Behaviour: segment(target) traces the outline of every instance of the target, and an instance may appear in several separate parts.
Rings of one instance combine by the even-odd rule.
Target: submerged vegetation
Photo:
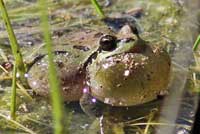
[[[10,21],[2,0],[1,1],[1,9],[3,20],[6,24],[7,32],[6,32],[4,26],[0,25],[0,30],[2,33],[0,36],[0,126],[0,133],[25,133],[36,134],[49,133],[62,134],[60,133],[84,134],[88,133],[95,134],[100,131],[99,120],[91,116],[86,115],[81,109],[78,102],[67,103],[63,103],[62,92],[60,93],[60,88],[59,81],[54,63],[56,54],[52,53],[61,43],[65,48],[58,48],[59,52],[68,51],[76,52],[69,46],[77,42],[76,38],[85,40],[79,34],[75,34],[78,29],[84,28],[104,32],[102,31],[110,25],[113,30],[117,24],[112,20],[111,24],[105,21],[102,23],[92,8],[92,3],[101,18],[106,18],[105,14],[111,18],[125,18],[129,16],[133,17],[141,37],[147,41],[161,46],[167,50],[177,66],[172,69],[176,79],[176,71],[181,72],[188,68],[188,63],[191,54],[192,42],[186,40],[186,38],[190,38],[187,33],[192,31],[184,25],[190,25],[187,20],[196,16],[187,17],[188,10],[184,4],[172,2],[171,0],[148,0],[150,1],[142,0],[140,1],[118,0],[114,2],[108,7],[103,3],[99,3],[95,0],[87,1],[51,1],[39,0],[39,2],[31,1],[21,1],[7,2],[9,16],[12,20],[13,29],[11,26]],[[159,115],[160,109],[151,109],[148,114],[121,123],[117,123],[111,127],[113,133],[122,134],[126,132],[121,128],[126,128],[127,133],[142,133],[147,134],[154,133],[156,126],[165,126],[177,128],[177,131],[190,131],[191,127],[187,122],[193,122],[194,117],[187,118],[182,121],[181,117],[177,117],[178,122],[171,122],[166,119],[162,122],[159,122]],[[49,79],[51,90],[51,102],[49,103],[48,99],[37,95],[35,91],[26,85],[26,77],[30,77],[26,73],[38,57],[45,54],[46,50],[48,54],[49,74]],[[193,104],[188,104],[193,113],[195,109],[196,95],[193,90],[200,87],[198,76],[198,69],[195,75],[194,88],[192,84],[186,88],[186,93]],[[89,54],[91,47],[84,47],[76,46],[80,53],[84,52],[84,56]],[[200,40],[199,36],[193,48],[194,51],[198,51],[198,47]],[[138,106],[136,111],[141,112],[149,108],[142,106]],[[198,68],[198,62],[200,56],[196,56],[196,60],[197,68]],[[22,80],[18,82],[18,75],[17,70]],[[7,31],[11,42],[8,44]],[[183,110],[185,117],[188,117],[187,112]],[[181,103],[186,103],[183,96]],[[80,59],[83,57],[77,57],[71,60]],[[11,45],[13,56],[11,53],[9,44]],[[16,37],[14,36],[13,28],[15,29]],[[173,89],[179,88],[172,85]],[[19,8],[20,3],[24,6]],[[190,45],[188,50],[186,45]],[[43,46],[47,47],[43,51]],[[193,78],[186,78],[191,80]],[[103,7],[104,11],[100,8]]]

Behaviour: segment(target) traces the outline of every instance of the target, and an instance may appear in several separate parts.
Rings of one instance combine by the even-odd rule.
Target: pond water
[[[153,103],[153,106],[145,105],[135,107],[134,118],[128,121],[108,124],[111,130],[104,134],[128,134],[139,133],[152,134],[156,133],[161,134],[186,134],[190,133],[195,116],[198,100],[200,83],[199,82],[199,58],[200,60],[199,51],[192,53],[192,46],[196,37],[199,32],[199,18],[200,10],[198,10],[200,4],[198,0],[189,1],[185,0],[115,0],[111,0],[109,4],[105,1],[100,1],[106,14],[111,18],[121,17],[125,18],[129,17],[133,18],[133,23],[137,23],[137,27],[139,31],[141,38],[154,44],[158,44],[165,48],[169,53],[172,60],[172,75],[168,95],[161,99],[161,103]],[[24,128],[15,122],[10,121],[8,118],[10,106],[11,86],[11,80],[10,76],[11,72],[0,69],[0,133],[10,134],[11,133],[21,134],[26,133],[49,134],[53,133],[53,124],[51,114],[52,109],[49,99],[36,95],[33,89],[26,89],[33,99],[28,98],[23,92],[19,90],[17,98],[17,116],[16,121],[25,127]],[[99,19],[91,5],[89,0],[82,1],[78,0],[74,1],[70,0],[55,0],[49,2],[49,21],[52,27],[52,37],[55,48],[60,51],[71,51],[71,44],[79,44],[78,40],[83,36],[78,32],[82,31],[84,35],[88,29],[97,32],[109,27]],[[15,1],[6,1],[6,5],[8,9],[9,15],[24,57],[27,63],[31,61],[40,54],[44,52],[39,50],[44,46],[42,34],[40,30],[40,24],[36,0],[17,0]],[[100,118],[96,118],[88,115],[83,112],[78,102],[66,102],[65,107],[67,123],[65,128],[71,134],[103,134],[102,129],[103,123]],[[0,65],[6,68],[5,63],[13,61],[8,38],[2,19],[0,22]],[[119,25],[114,25],[113,20],[110,24],[109,20],[107,23],[115,33]],[[95,42],[95,39],[88,35],[86,42],[88,43]],[[83,53],[83,57],[88,55],[90,51],[87,52],[87,46]],[[142,115],[138,114],[145,110],[149,112]],[[65,48],[59,48],[59,44],[67,47]],[[78,60],[83,60],[80,56]],[[92,45],[88,47],[93,49]]]

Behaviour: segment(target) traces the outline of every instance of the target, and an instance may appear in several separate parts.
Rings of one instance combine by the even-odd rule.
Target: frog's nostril
[[[101,37],[99,42],[100,46],[101,49],[105,51],[111,51],[115,49],[117,45],[117,38],[115,36],[109,35],[105,35]]]

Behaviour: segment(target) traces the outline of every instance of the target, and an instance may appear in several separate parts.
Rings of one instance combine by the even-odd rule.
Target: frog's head
[[[85,70],[85,69],[92,61],[97,60],[102,60],[108,57],[109,57],[123,53],[130,52],[130,51],[139,52],[137,53],[144,51],[145,49],[145,41],[140,38],[137,31],[136,27],[135,27],[128,25],[124,25],[118,33],[114,35],[113,33],[111,34],[102,34],[97,42],[97,47],[95,51],[89,55],[83,63],[81,67],[81,69]]]
[[[143,48],[145,43],[140,37],[139,37],[137,29],[134,27],[129,26],[131,25],[126,25],[124,26],[123,26],[116,36],[112,35],[110,35],[106,34],[101,37],[98,43],[99,43],[99,52],[100,50],[99,56],[102,55],[104,57],[110,56],[114,55],[131,51],[133,51],[134,47],[136,52],[142,51],[142,46]],[[141,48],[140,50],[137,50],[136,50],[135,46],[136,47],[139,49],[140,46]]]
[[[128,26],[124,26],[117,36],[109,35],[104,35],[100,38],[99,43],[99,47],[98,52],[91,62],[87,67],[88,82],[90,89],[91,95],[105,103],[110,104],[116,106],[126,106],[142,104],[153,100],[157,98],[161,91],[166,90],[169,80],[170,64],[170,59],[167,53],[163,49],[157,48],[152,47],[149,45],[138,36],[137,32],[134,33],[134,30]],[[127,28],[129,29],[124,31],[123,28]],[[159,77],[162,72],[162,78]]]

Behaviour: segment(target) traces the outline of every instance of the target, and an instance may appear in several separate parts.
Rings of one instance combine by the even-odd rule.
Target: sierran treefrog
[[[109,47],[101,50],[91,63],[87,65],[87,86],[83,89],[84,92],[80,100],[80,104],[84,112],[91,116],[98,117],[100,122],[100,127],[98,132],[104,134],[112,134],[116,133],[116,129],[117,127],[117,132],[126,133],[125,127],[122,122],[129,121],[138,117],[142,117],[148,114],[151,110],[155,108],[159,108],[162,101],[163,100],[161,96],[165,95],[169,81],[170,77],[171,64],[171,60],[168,54],[165,50],[158,46],[149,43],[143,40],[139,37],[138,33],[132,31],[138,31],[127,25],[125,25],[118,34],[117,37],[110,36],[108,35],[102,36],[99,42],[100,46],[110,46],[111,42],[113,47],[112,49]]]
[[[57,66],[58,77],[62,88],[62,94],[65,101],[75,101],[79,100],[83,93],[83,92],[90,92],[90,94],[105,103],[117,106],[127,106],[141,104],[154,100],[161,92],[166,90],[169,80],[171,63],[170,58],[166,52],[159,47],[151,46],[140,38],[137,33],[134,35],[135,28],[125,24],[117,34],[110,32],[106,34],[103,32],[100,33],[95,31],[85,31],[77,32],[68,36],[67,38],[71,45],[55,46],[55,58],[54,60]],[[49,92],[48,77],[47,79],[48,71],[47,55],[40,59],[30,68],[28,81],[30,85],[39,95],[48,96]],[[86,84],[90,87],[89,91],[84,88]],[[161,73],[163,77],[159,77]]]
[[[57,74],[60,81],[61,86],[62,90],[61,90],[63,97],[65,101],[75,101],[79,100],[82,94],[82,90],[84,86],[85,74],[85,72],[80,69],[81,65],[85,62],[91,53],[97,49],[98,45],[98,41],[100,37],[103,33],[94,30],[86,29],[83,29],[79,30],[75,30],[68,33],[67,36],[64,35],[57,40],[58,43],[61,40],[68,43],[60,45],[53,45],[54,49],[55,57],[54,61],[57,66]],[[49,96],[48,72],[48,65],[47,58],[48,58],[46,54],[42,54],[41,58],[37,58],[36,62],[31,66],[28,72],[28,82],[31,88],[39,95],[47,97]],[[41,55],[41,52],[38,54]],[[42,49],[42,53],[44,53]]]

